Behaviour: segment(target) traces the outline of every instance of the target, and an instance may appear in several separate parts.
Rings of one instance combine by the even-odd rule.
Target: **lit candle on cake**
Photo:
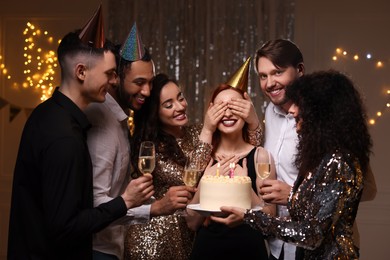
[[[219,177],[220,173],[220,164],[218,161],[216,172],[216,176]]]
[[[233,162],[234,163],[230,163],[229,166],[230,168],[229,177],[232,178],[234,177],[234,173],[235,163]]]

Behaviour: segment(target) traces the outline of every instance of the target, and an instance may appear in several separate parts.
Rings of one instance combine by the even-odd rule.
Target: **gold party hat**
[[[241,90],[245,92],[247,89],[248,82],[249,68],[251,57],[248,57],[244,64],[239,68],[227,82],[226,84],[234,88],[240,89]]]
[[[83,43],[95,48],[103,48],[105,40],[104,33],[103,15],[102,10],[102,6],[101,3],[99,7],[97,10],[80,32],[79,37]]]

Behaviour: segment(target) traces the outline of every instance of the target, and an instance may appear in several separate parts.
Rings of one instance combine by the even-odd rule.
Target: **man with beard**
[[[110,87],[106,96],[106,101],[101,104],[91,104],[86,111],[87,116],[93,126],[88,133],[88,144],[93,164],[94,192],[94,202],[95,206],[111,200],[118,195],[131,179],[130,146],[130,136],[128,124],[129,109],[136,111],[140,109],[144,103],[146,98],[150,96],[151,81],[154,76],[154,65],[149,52],[143,45],[135,23],[122,47],[118,46],[116,55],[118,76],[119,83]],[[94,251],[94,259],[123,259],[124,247],[124,240],[126,224],[146,223],[153,216],[172,213],[177,210],[174,203],[177,199],[179,190],[173,187],[163,199],[128,211],[126,216],[94,235],[93,245]],[[192,192],[192,188],[187,188]]]
[[[295,156],[297,152],[298,137],[296,130],[296,122],[292,114],[289,114],[288,111],[292,103],[285,95],[286,88],[295,80],[303,75],[305,71],[303,56],[298,47],[292,41],[281,39],[277,39],[266,42],[256,53],[255,62],[255,69],[258,74],[260,87],[263,93],[270,101],[265,113],[265,123],[264,148],[271,152],[275,161],[277,180],[264,180],[260,189],[260,193],[266,202],[277,204],[277,215],[281,217],[288,217],[287,200],[290,194],[290,191],[298,175],[298,170],[294,164]],[[281,240],[270,238],[268,240],[271,254],[269,259],[299,259],[302,257],[294,245],[286,243]],[[370,167],[369,167],[364,184],[365,186],[361,201],[374,200],[376,193],[376,186],[374,177]],[[354,240],[357,248],[359,245],[359,235],[355,222],[354,229]]]
[[[146,176],[132,181],[127,185],[108,202],[93,206],[93,192],[91,158],[87,148],[86,135],[90,124],[83,112],[91,102],[103,102],[106,98],[107,89],[116,82],[115,75],[116,64],[112,45],[104,39],[101,5],[98,10],[83,29],[69,33],[62,39],[57,51],[58,59],[61,70],[61,83],[50,98],[35,108],[25,124],[21,140],[14,173],[12,196],[7,259],[92,259],[92,234],[101,230],[114,221],[124,216],[129,208],[141,205],[153,195],[152,176]]]

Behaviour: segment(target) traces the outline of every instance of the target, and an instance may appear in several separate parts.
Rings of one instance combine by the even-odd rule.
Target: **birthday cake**
[[[216,176],[206,175],[201,178],[200,184],[200,207],[205,210],[210,210],[215,211],[219,211],[221,206],[232,206],[247,209],[251,208],[251,179],[246,176],[236,176],[232,177],[226,176]]]

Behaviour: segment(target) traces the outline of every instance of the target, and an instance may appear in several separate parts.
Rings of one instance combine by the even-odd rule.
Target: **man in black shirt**
[[[83,111],[90,102],[104,102],[109,84],[116,84],[115,59],[109,43],[105,43],[102,28],[93,28],[94,25],[102,26],[101,7],[82,31],[67,34],[62,40],[58,48],[58,58],[61,69],[61,85],[55,91],[52,97],[37,107],[26,122],[21,140],[14,173],[8,245],[8,259],[92,259],[92,233],[97,232],[115,220],[125,215],[128,209],[140,205],[153,195],[152,177],[147,175],[131,181],[122,195],[97,207],[93,208],[92,173],[91,160],[86,141],[86,133],[89,127],[89,123]]]

